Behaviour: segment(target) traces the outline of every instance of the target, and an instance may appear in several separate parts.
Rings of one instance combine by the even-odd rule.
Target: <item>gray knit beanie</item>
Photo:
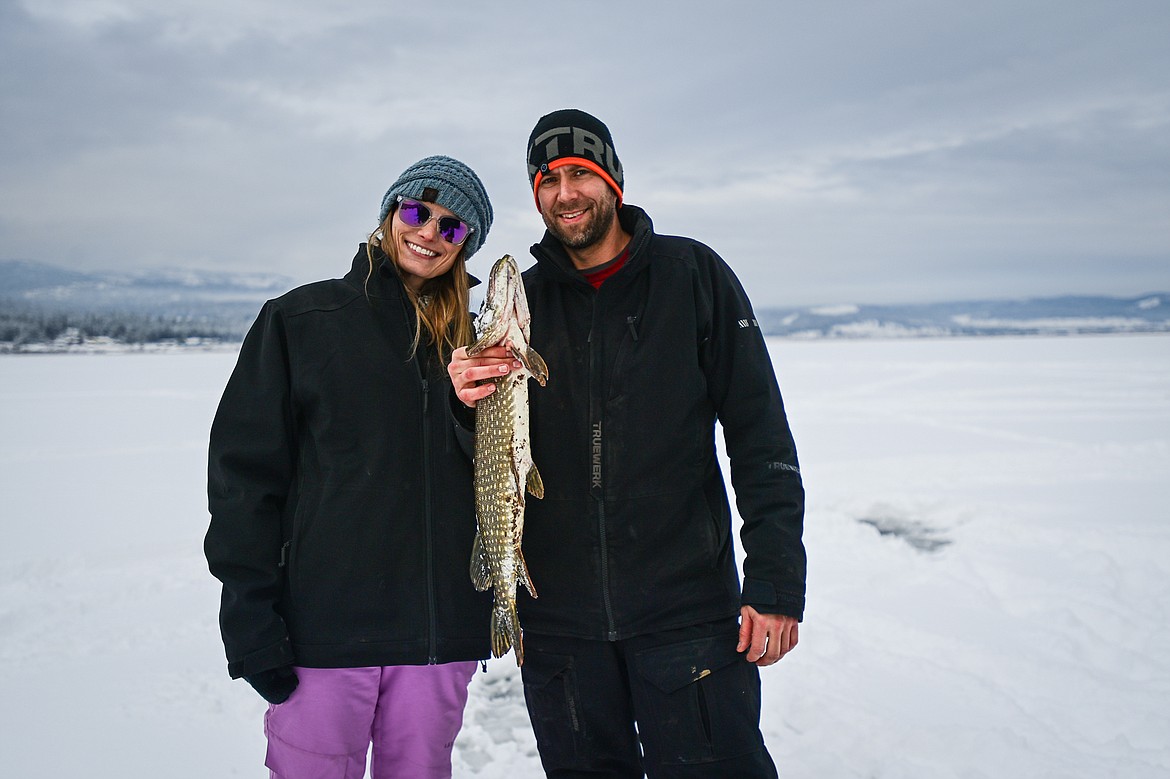
[[[427,157],[408,167],[390,187],[383,198],[379,218],[379,225],[383,222],[394,206],[399,195],[441,205],[473,228],[464,245],[464,259],[469,259],[480,248],[487,236],[493,220],[493,210],[484,185],[475,173],[466,164],[447,156],[438,155]]]

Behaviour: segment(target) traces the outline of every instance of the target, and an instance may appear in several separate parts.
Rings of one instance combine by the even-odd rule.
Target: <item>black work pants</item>
[[[760,734],[760,683],[758,669],[737,652],[738,622],[732,619],[618,641],[596,641],[524,632],[525,658],[521,669],[526,700],[543,766],[548,777],[647,777],[651,779],[746,778],[772,779],[778,775]]]

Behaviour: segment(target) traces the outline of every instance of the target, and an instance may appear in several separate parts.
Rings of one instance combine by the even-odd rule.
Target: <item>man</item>
[[[524,274],[532,319],[532,346],[549,364],[549,383],[531,394],[532,453],[545,485],[544,499],[528,501],[523,551],[538,598],[521,595],[525,695],[544,769],[549,776],[776,777],[759,729],[760,693],[758,666],[772,665],[796,645],[804,606],[803,489],[795,450],[768,351],[746,295],[729,267],[708,247],[689,239],[655,234],[646,212],[622,201],[624,177],[608,127],[579,110],[560,110],[540,118],[528,141],[529,176],[547,233],[531,250],[538,263]],[[449,367],[457,399],[468,407],[495,390],[489,380],[518,366],[502,346],[471,360],[459,349]],[[715,419],[722,422],[747,552],[741,591],[731,532],[731,513],[715,448]]]

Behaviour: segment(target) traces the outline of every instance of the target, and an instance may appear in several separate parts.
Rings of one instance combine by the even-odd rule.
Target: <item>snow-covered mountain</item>
[[[90,311],[115,309],[172,313],[179,310],[216,307],[223,304],[242,303],[255,304],[288,290],[293,284],[289,278],[275,274],[221,272],[177,269],[154,269],[147,271],[89,273],[35,262],[9,260],[0,262],[0,301],[7,303],[21,302],[57,308]]]
[[[70,343],[104,337],[116,341],[137,338],[205,342],[209,338],[225,342],[239,341],[264,301],[295,286],[290,278],[274,274],[172,270],[113,273],[88,273],[35,262],[0,261],[0,346],[58,341],[67,332]],[[886,338],[1004,335],[1060,335],[1155,332],[1170,332],[1170,292],[1153,292],[1134,297],[1068,296],[1014,300],[958,301],[900,305],[851,304],[757,310],[757,321],[765,334],[793,338]]]
[[[0,261],[0,352],[105,351],[149,345],[206,347],[210,345],[238,343],[265,300],[283,293],[294,285],[289,278],[274,274],[213,272],[185,270],[158,270],[116,273],[90,273],[39,263],[20,261]]]
[[[757,318],[765,334],[807,338],[921,337],[1007,335],[1058,335],[1157,332],[1170,331],[1170,293],[1150,293],[1136,297],[1070,296],[1016,300],[959,301],[902,305],[842,305],[784,309],[768,309],[757,312]]]

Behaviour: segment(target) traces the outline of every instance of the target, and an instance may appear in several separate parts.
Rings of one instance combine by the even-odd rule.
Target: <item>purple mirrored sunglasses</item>
[[[398,213],[403,222],[411,227],[418,228],[423,227],[435,217],[431,210],[425,203],[399,195],[397,199],[398,203]],[[463,221],[453,216],[441,216],[436,219],[439,235],[446,241],[457,246],[463,244],[474,229]]]

